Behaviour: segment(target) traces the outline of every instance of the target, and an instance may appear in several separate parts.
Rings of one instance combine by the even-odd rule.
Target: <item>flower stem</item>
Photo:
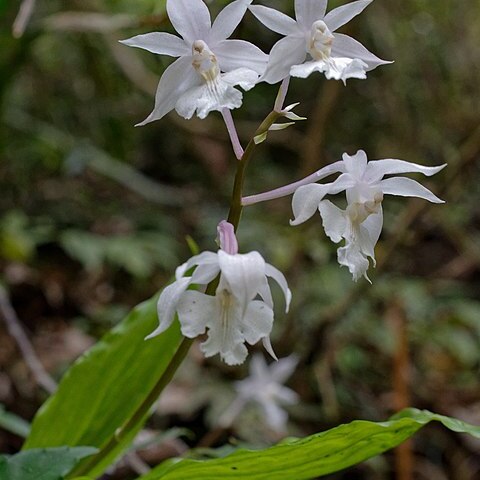
[[[230,209],[228,217],[228,222],[234,226],[236,232],[240,220],[243,207],[242,202],[243,189],[245,181],[246,171],[250,160],[256,148],[255,138],[269,131],[269,129],[282,114],[273,110],[264,120],[258,128],[246,148],[244,153],[239,161],[235,178]]]
[[[237,160],[241,159],[244,153],[243,147],[241,145],[235,125],[233,119],[232,115],[230,110],[224,107],[221,112],[230,137],[235,156],[236,156]]]
[[[274,111],[279,112],[281,112],[287,95],[290,82],[290,76],[287,76],[282,82],[277,95],[274,107]]]
[[[254,204],[279,198],[293,194],[299,187],[311,184],[321,180],[335,173],[343,171],[343,162],[339,161],[327,166],[308,176],[303,179],[288,185],[278,188],[274,190],[242,198],[242,206],[249,206]]]

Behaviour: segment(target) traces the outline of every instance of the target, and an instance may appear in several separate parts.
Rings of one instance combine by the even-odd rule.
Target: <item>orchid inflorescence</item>
[[[212,23],[209,11],[203,0],[166,0],[168,17],[180,37],[164,32],[147,33],[122,41],[127,45],[178,58],[165,71],[159,82],[153,111],[140,125],[160,119],[173,110],[188,120],[196,113],[202,120],[214,110],[222,113],[239,164],[228,221],[220,221],[218,228],[219,251],[197,254],[177,269],[174,282],[163,290],[158,301],[159,326],[148,338],[162,334],[178,316],[183,336],[191,338],[206,334],[201,350],[208,357],[218,354],[229,365],[242,364],[248,355],[247,345],[262,341],[267,351],[276,359],[270,340],[274,316],[272,294],[267,279],[274,279],[283,292],[288,312],[291,296],[285,276],[256,252],[239,254],[236,233],[242,208],[261,202],[292,195],[293,225],[304,223],[318,211],[326,234],[334,243],[345,242],[338,250],[338,262],[349,269],[355,281],[366,276],[371,262],[375,265],[375,246],[380,236],[383,224],[382,206],[385,195],[422,198],[434,203],[443,203],[440,199],[416,181],[396,175],[407,173],[420,173],[427,176],[434,175],[445,166],[428,167],[396,159],[368,160],[365,152],[360,150],[354,155],[344,154],[343,159],[325,167],[297,182],[263,193],[244,197],[242,190],[246,166],[256,145],[266,140],[269,131],[285,128],[304,118],[292,112],[297,103],[284,108],[290,77],[305,78],[316,72],[323,73],[327,79],[341,80],[344,84],[349,79],[366,79],[368,72],[388,62],[380,59],[357,41],[336,31],[363,11],[373,0],[357,0],[327,12],[327,0],[294,0],[295,19],[275,9],[260,5],[252,5],[253,0],[236,0],[227,5]],[[237,87],[247,91],[261,82],[281,84],[273,110],[262,123],[245,150],[241,146],[230,111],[241,106],[244,94]],[[248,11],[269,29],[283,36],[273,47],[269,55],[248,41],[229,39]],[[268,377],[268,368],[257,357],[251,382],[238,388],[241,404],[249,396],[244,393]],[[269,411],[271,423],[278,427],[285,418],[279,409],[271,407],[259,387],[253,398]],[[295,396],[273,381],[272,388],[279,399],[292,402]],[[326,197],[346,193],[346,208],[339,208]],[[294,367],[290,361],[288,370],[274,381],[282,383]],[[275,123],[283,117],[289,122]],[[334,175],[328,183],[321,182]]]

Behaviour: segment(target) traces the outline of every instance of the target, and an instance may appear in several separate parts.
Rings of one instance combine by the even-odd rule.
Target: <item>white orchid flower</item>
[[[422,198],[434,203],[445,203],[417,181],[403,177],[393,177],[384,179],[385,176],[405,173],[421,173],[429,177],[437,173],[446,166],[426,167],[401,160],[391,159],[368,161],[366,153],[361,150],[352,156],[343,154],[343,162],[336,162],[336,171],[342,174],[331,184],[317,184],[313,183],[299,187],[295,192],[292,201],[294,220],[290,223],[297,226],[309,219],[319,209],[326,235],[336,244],[345,239],[345,246],[338,249],[338,260],[340,264],[348,267],[355,281],[364,275],[368,280],[367,273],[370,257],[375,265],[374,248],[379,238],[383,224],[382,202],[385,195]],[[323,198],[328,194],[336,194],[345,190],[347,199],[347,208],[342,210]]]
[[[359,14],[370,4],[372,0],[358,0],[334,9],[326,15],[327,0],[295,0],[296,20],[274,9],[259,5],[249,6],[250,11],[267,27],[285,37],[276,43],[271,52],[267,68],[261,79],[271,84],[276,83],[290,75],[296,77],[305,78],[315,71],[323,72],[327,79],[341,80],[345,83],[348,78],[366,79],[366,72],[371,70],[382,64],[390,63],[379,58],[370,52],[361,44],[352,38],[344,34],[336,33],[337,29]]]
[[[231,3],[220,12],[212,25],[209,11],[203,0],[167,0],[167,13],[174,27],[182,38],[163,32],[155,32],[136,36],[121,42],[127,45],[147,50],[153,53],[179,58],[165,70],[157,88],[154,110],[139,126],[160,119],[174,109],[185,118],[191,118],[196,111],[200,118],[205,118],[210,111],[237,108],[242,105],[242,93],[234,87],[239,85],[245,90],[251,89],[257,82],[258,78],[264,71],[269,57],[253,44],[242,40],[227,40],[241,21],[252,0],[237,0]]]
[[[163,290],[158,302],[159,327],[148,338],[161,334],[171,326],[177,312],[183,335],[189,338],[194,338],[208,331],[208,339],[200,346],[207,358],[217,354],[229,365],[242,364],[248,353],[245,342],[252,345],[261,340],[269,353],[275,358],[269,339],[274,320],[272,296],[267,277],[274,279],[281,288],[285,297],[287,312],[291,298],[291,294],[284,276],[279,270],[265,262],[259,253],[238,254],[238,247],[232,225],[223,221],[219,226],[219,232],[221,249],[217,253],[205,252],[195,256],[177,269],[175,282]],[[190,285],[207,285],[220,275],[215,297],[195,290],[187,290]],[[192,268],[196,268],[191,276],[185,276]]]
[[[295,391],[283,385],[288,378],[292,375],[298,363],[298,359],[293,355],[279,360],[268,366],[263,356],[256,353],[252,358],[250,365],[250,375],[245,379],[235,383],[235,388],[237,392],[237,396],[230,406],[219,419],[219,424],[224,427],[229,427],[247,404],[251,402],[255,403],[263,410],[265,421],[272,429],[278,432],[285,432],[288,419],[288,414],[283,407],[287,405],[293,405],[299,402],[299,397]]]

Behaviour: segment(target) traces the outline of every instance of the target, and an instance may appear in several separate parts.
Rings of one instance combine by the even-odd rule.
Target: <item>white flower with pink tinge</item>
[[[298,225],[306,221],[319,210],[326,234],[335,244],[345,239],[345,246],[338,249],[338,260],[341,265],[348,267],[355,281],[363,276],[368,279],[369,258],[375,263],[374,249],[380,235],[383,225],[382,201],[386,194],[407,197],[415,197],[438,203],[445,203],[419,183],[409,178],[399,177],[383,178],[388,175],[396,175],[406,173],[420,173],[426,176],[431,176],[442,170],[446,165],[428,167],[397,159],[387,159],[368,161],[366,153],[360,149],[355,155],[351,156],[345,153],[342,160],[326,166],[301,180],[274,190],[242,198],[242,205],[246,206],[287,196],[293,193],[292,206],[294,217],[290,224]],[[342,210],[329,201],[324,199],[326,195],[334,195],[346,191],[347,208]],[[333,182],[324,184],[318,182],[334,174],[340,174]]]
[[[159,327],[146,338],[151,338],[162,333],[170,327],[177,313],[183,335],[189,338],[194,338],[207,332],[208,338],[200,347],[207,358],[218,354],[229,366],[243,363],[249,353],[244,343],[252,345],[261,340],[269,353],[276,358],[270,343],[270,335],[274,319],[272,295],[267,277],[273,278],[281,288],[285,296],[287,312],[292,298],[284,274],[266,262],[258,252],[239,254],[237,241],[231,223],[221,222],[218,228],[221,249],[217,253],[204,252],[191,258],[188,262],[177,268],[175,282],[163,290],[158,302]],[[188,289],[191,285],[206,286],[220,275],[219,283],[214,296]],[[185,276],[192,268],[196,268],[190,276]]]
[[[383,178],[387,175],[393,175],[405,173],[421,173],[429,177],[437,173],[446,166],[427,167],[401,160],[391,159],[368,161],[366,153],[361,149],[354,155],[343,154],[343,161],[333,164],[338,166],[337,171],[342,174],[331,184],[312,184],[301,186],[295,191],[292,201],[292,207],[295,218],[290,224],[298,225],[309,219],[318,210],[321,216],[326,235],[336,244],[345,239],[345,246],[338,249],[338,260],[341,265],[347,266],[355,281],[363,276],[368,279],[369,257],[375,265],[374,248],[379,238],[383,225],[382,202],[385,194],[425,199],[433,203],[445,203],[415,180],[402,177]],[[343,210],[323,198],[328,194],[336,194],[346,190],[347,208]]]
[[[259,5],[249,6],[250,11],[267,27],[285,37],[276,43],[271,51],[267,69],[260,79],[271,84],[276,83],[289,76],[305,78],[315,71],[324,73],[327,79],[341,80],[345,83],[348,78],[366,79],[366,73],[380,65],[390,63],[379,58],[367,50],[362,44],[345,34],[336,33],[336,30],[358,15],[370,4],[373,0],[360,0],[352,2],[332,10],[326,15],[327,0],[295,0],[296,20],[274,9]]]
[[[239,108],[242,103],[242,93],[234,86],[239,86],[245,90],[253,88],[266,67],[268,56],[253,44],[242,40],[232,40],[228,39],[240,22],[252,0],[237,0],[231,3],[220,12],[212,25],[209,11],[203,0],[167,0],[167,13],[173,25],[182,38],[163,32],[155,32],[136,36],[121,42],[127,45],[147,50],[153,53],[179,58],[166,69],[157,88],[154,110],[139,126],[160,119],[174,109],[184,118],[191,118],[196,111],[199,118],[204,118],[212,111]]]
[[[298,363],[298,359],[293,355],[278,360],[268,366],[262,354],[255,354],[250,363],[250,375],[243,380],[235,382],[235,388],[237,392],[237,396],[226,411],[220,417],[218,423],[225,428],[230,427],[241,412],[249,403],[255,403],[262,409],[265,421],[272,429],[278,432],[285,432],[287,427],[288,414],[284,406],[297,404],[299,400],[298,393],[283,385],[293,373]]]

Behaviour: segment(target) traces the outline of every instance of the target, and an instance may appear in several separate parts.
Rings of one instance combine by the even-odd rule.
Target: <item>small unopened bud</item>
[[[219,223],[217,228],[219,244],[221,249],[222,250],[231,255],[236,255],[238,252],[238,244],[235,233],[233,225],[228,222],[224,220]]]

